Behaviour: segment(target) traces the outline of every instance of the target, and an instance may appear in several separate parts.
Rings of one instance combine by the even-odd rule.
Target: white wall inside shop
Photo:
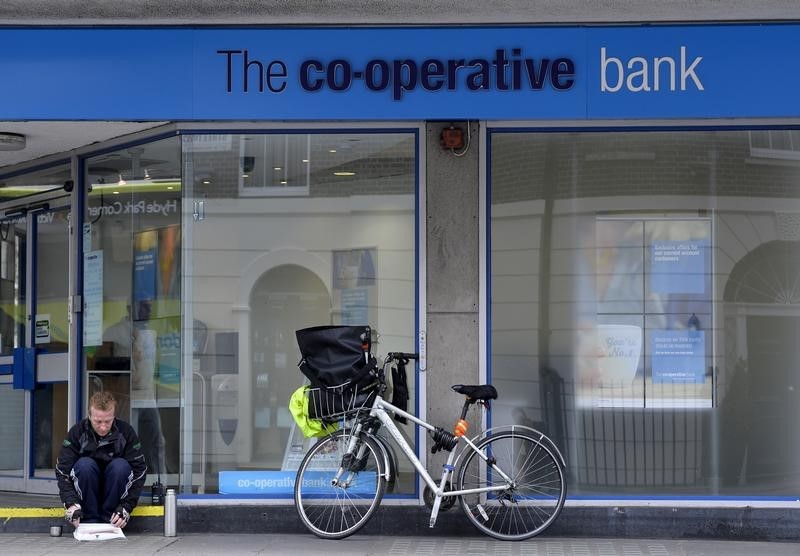
[[[377,330],[380,340],[373,350],[381,354],[391,350],[414,350],[415,243],[414,195],[385,195],[318,199],[312,198],[277,198],[205,199],[205,219],[192,223],[191,244],[187,244],[192,292],[191,315],[208,326],[209,349],[216,349],[212,339],[234,331],[238,355],[237,368],[213,369],[214,374],[236,373],[238,426],[232,450],[239,462],[250,463],[257,449],[253,415],[263,408],[264,400],[256,399],[256,389],[260,375],[266,380],[273,373],[272,384],[287,383],[285,376],[275,379],[274,372],[291,376],[288,382],[296,388],[304,382],[297,365],[299,354],[292,330],[283,330],[289,322],[289,328],[341,323],[341,288],[334,283],[334,252],[375,247],[375,285],[367,288],[369,324]],[[267,310],[262,306],[251,306],[255,289],[260,280],[274,269],[295,267],[298,277],[307,272],[317,277],[324,286],[329,300],[324,320],[303,321],[303,315],[270,313],[278,322],[266,325],[280,330],[284,345],[281,352],[270,351],[264,360],[263,350],[254,344],[253,322],[261,317],[255,312]],[[289,392],[279,392],[270,403],[278,404],[278,423],[289,421],[287,405]],[[287,292],[275,291],[268,294],[276,298]],[[310,318],[319,319],[321,313],[317,312]]]

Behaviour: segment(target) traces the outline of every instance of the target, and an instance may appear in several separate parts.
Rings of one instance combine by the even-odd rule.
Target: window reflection
[[[71,179],[71,172],[69,163],[63,163],[47,168],[10,177],[0,178],[0,202],[17,199],[25,196],[63,188],[66,181]]]
[[[173,138],[124,148],[90,158],[86,164],[86,178],[90,186],[84,235],[84,350],[88,375],[88,394],[101,389],[112,391],[118,401],[117,416],[131,423],[139,434],[149,470],[148,480],[178,484],[180,440],[181,338],[181,165],[180,138]]]
[[[574,494],[789,494],[799,487],[800,435],[785,435],[785,423],[796,421],[800,400],[794,398],[795,369],[798,308],[795,263],[800,255],[800,229],[797,225],[799,166],[760,163],[766,158],[792,158],[797,130],[736,131],[531,133],[493,133],[491,139],[491,379],[502,395],[495,405],[494,421],[537,425],[558,439],[576,478]]]
[[[5,426],[0,429],[0,440],[8,448],[0,452],[0,475],[18,477],[23,477],[23,464],[24,452],[21,448],[22,444],[21,439],[24,435],[25,425],[25,390],[14,389],[12,383],[0,384],[0,410]]]
[[[0,355],[11,355],[14,348],[24,346],[26,333],[24,319],[26,296],[27,223],[30,216],[18,212],[0,222],[0,303],[3,308],[0,312]],[[69,164],[64,163],[11,177],[0,178],[0,202],[17,200],[22,201],[26,196],[62,188],[71,177]],[[66,229],[67,211],[38,213],[40,241],[39,258],[54,257],[66,265],[66,253],[62,247],[67,243],[61,228]],[[53,283],[46,281],[39,283],[44,289],[40,294],[38,313],[47,314],[55,310],[54,320],[59,324],[58,337],[50,348],[66,349],[66,314],[58,314],[66,308],[41,305],[55,299],[65,299],[66,291],[59,291],[60,285],[66,287],[66,279],[59,278]]]
[[[193,446],[200,449],[183,457],[192,462],[195,479],[191,489],[201,492],[230,492],[226,477],[252,477],[252,473],[266,473],[274,485],[288,484],[312,440],[304,438],[288,413],[288,398],[305,380],[297,368],[299,353],[294,334],[297,329],[324,324],[369,324],[377,333],[376,353],[415,349],[415,276],[416,134],[407,132],[277,133],[184,136],[185,179],[192,189],[186,192],[194,209],[191,225],[192,243],[184,246],[192,262],[191,297],[186,308],[194,321],[193,418]],[[414,492],[414,470],[409,466],[402,468],[395,492]],[[276,486],[246,493],[273,496],[291,493]]]

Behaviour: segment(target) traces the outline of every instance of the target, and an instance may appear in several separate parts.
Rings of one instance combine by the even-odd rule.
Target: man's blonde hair
[[[93,408],[100,411],[106,411],[115,409],[116,405],[116,400],[111,392],[107,391],[98,391],[92,395],[89,401],[89,411]]]

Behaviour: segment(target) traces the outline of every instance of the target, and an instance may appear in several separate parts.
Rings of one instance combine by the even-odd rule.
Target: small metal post
[[[177,507],[177,503],[175,489],[167,488],[164,503],[164,536],[168,537],[172,537],[176,536]]]

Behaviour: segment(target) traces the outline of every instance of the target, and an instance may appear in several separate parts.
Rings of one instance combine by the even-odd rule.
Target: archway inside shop
[[[306,327],[331,323],[331,298],[323,281],[311,270],[295,264],[285,264],[268,270],[256,282],[250,295],[250,362],[252,369],[252,380],[250,392],[252,400],[253,460],[273,469],[281,468],[294,422],[288,410],[288,401],[293,391],[303,383],[303,377],[297,367],[299,355],[295,339],[295,330]]]

